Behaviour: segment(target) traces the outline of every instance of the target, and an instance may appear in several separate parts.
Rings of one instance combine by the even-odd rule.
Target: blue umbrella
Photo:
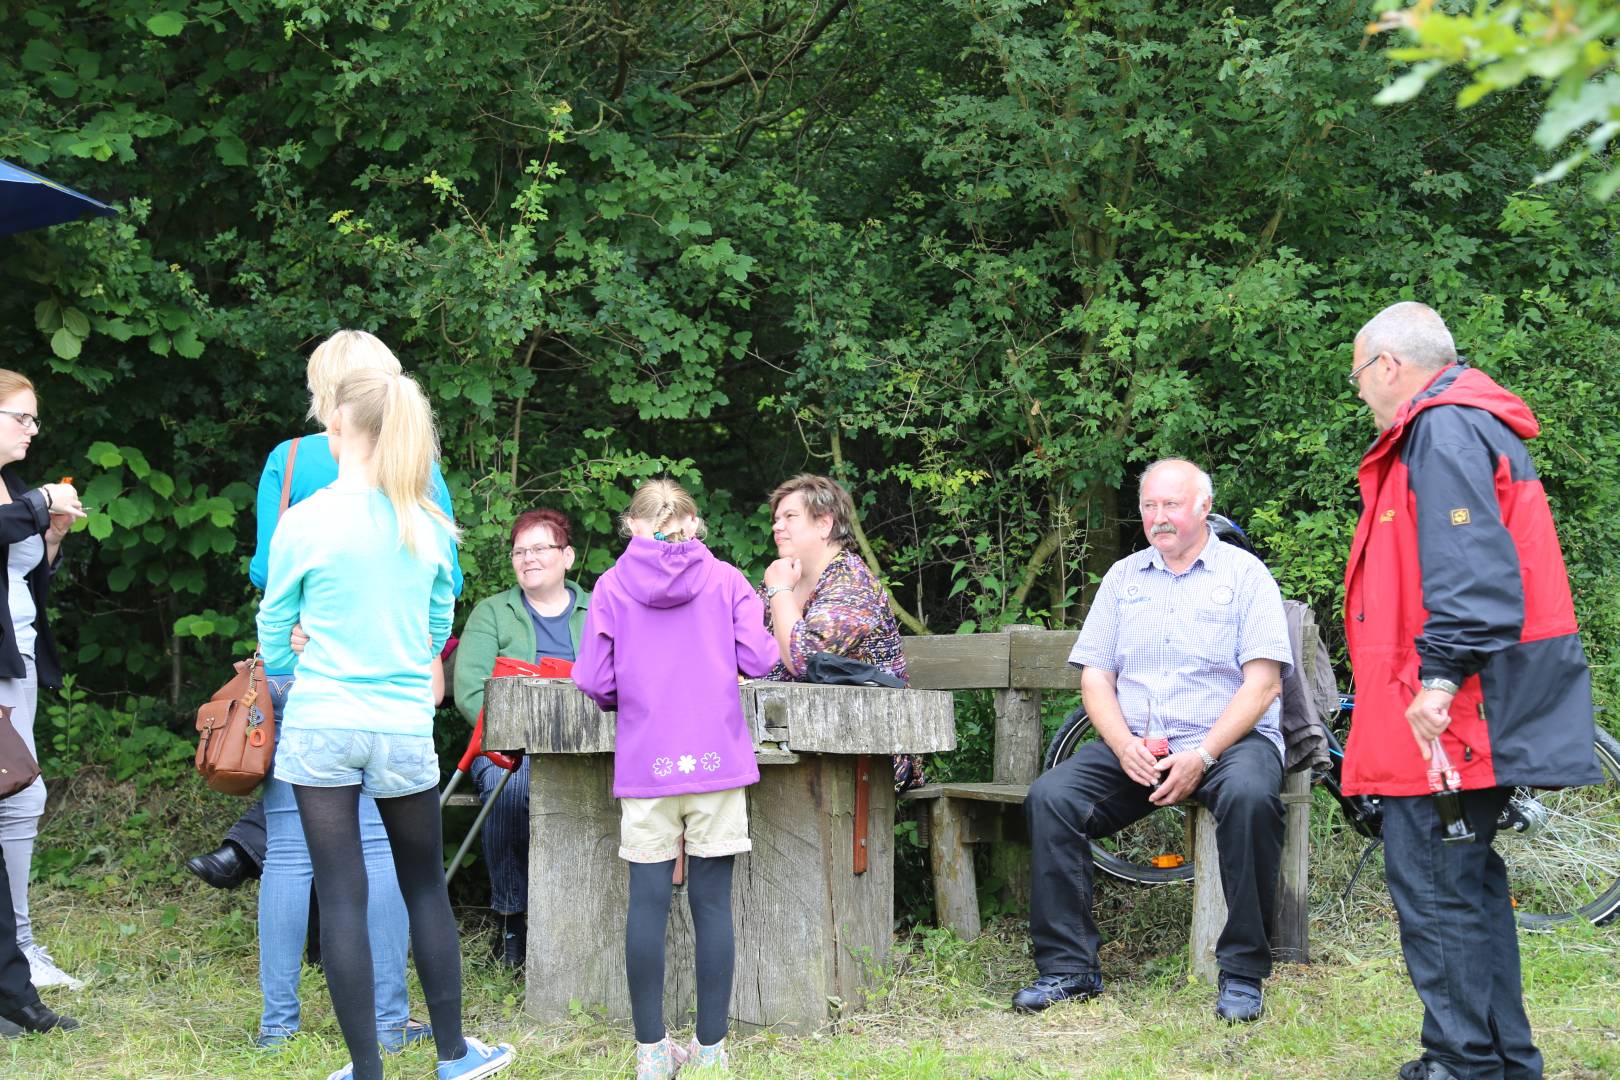
[[[0,236],[47,226],[88,216],[114,216],[118,211],[94,199],[0,159]]]

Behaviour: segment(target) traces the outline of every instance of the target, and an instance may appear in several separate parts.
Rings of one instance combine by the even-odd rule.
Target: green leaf
[[[55,331],[50,340],[50,345],[53,353],[58,357],[65,360],[72,360],[77,358],[81,351],[82,339],[73,333],[64,326]]]
[[[154,493],[165,499],[172,498],[175,490],[175,484],[171,477],[162,471],[153,470],[147,477],[147,484]]]
[[[234,134],[228,134],[219,138],[215,147],[216,152],[222,163],[228,166],[246,166],[248,162],[247,148],[244,142]]]
[[[89,461],[100,468],[105,469],[115,468],[123,464],[124,460],[122,451],[112,443],[104,441],[97,441],[92,443],[86,452],[86,456]]]
[[[22,67],[29,72],[42,73],[49,71],[61,57],[61,50],[54,45],[42,39],[32,39],[24,48],[20,58]]]
[[[121,452],[124,460],[133,475],[138,478],[144,478],[150,473],[151,468],[145,456],[139,449],[132,447],[122,447]]]
[[[93,513],[88,520],[88,530],[92,537],[98,540],[107,540],[113,533],[113,520],[105,514]]]
[[[399,150],[405,143],[407,139],[406,132],[395,130],[384,137],[381,143],[382,149],[390,152]]]
[[[175,351],[181,356],[190,359],[198,358],[203,354],[204,346],[198,336],[194,326],[186,326],[175,332],[172,338]]]
[[[124,592],[132,582],[135,576],[135,571],[132,567],[121,565],[110,570],[106,576],[106,582],[110,590],[114,592]]]
[[[63,326],[73,334],[81,339],[89,337],[91,328],[89,319],[81,310],[75,307],[68,307],[61,312]]]
[[[63,315],[61,305],[54,299],[47,299],[39,302],[35,307],[35,317],[37,329],[44,333],[53,333],[63,326]]]
[[[1406,102],[1416,96],[1424,87],[1430,78],[1439,72],[1443,66],[1438,62],[1426,62],[1415,66],[1388,85],[1373,98],[1374,103],[1380,105],[1388,105]]]
[[[149,32],[158,37],[173,37],[179,35],[184,29],[188,21],[183,14],[173,11],[165,11],[154,15],[147,19],[146,26]]]

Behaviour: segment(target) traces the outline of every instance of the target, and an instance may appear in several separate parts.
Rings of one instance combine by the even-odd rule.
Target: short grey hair
[[[1404,362],[1425,370],[1437,371],[1457,361],[1457,351],[1451,334],[1439,314],[1427,305],[1408,300],[1388,306],[1366,323],[1357,333],[1356,341],[1364,345],[1364,356],[1371,358],[1387,352]]]
[[[1213,509],[1213,485],[1210,476],[1195,464],[1184,458],[1162,458],[1151,463],[1141,474],[1138,487],[1139,500],[1147,480],[1153,473],[1162,467],[1173,465],[1184,466],[1194,473],[1197,493],[1205,502],[1206,511]]]

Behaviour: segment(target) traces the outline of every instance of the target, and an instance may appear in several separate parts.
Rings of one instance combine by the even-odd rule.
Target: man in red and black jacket
[[[1449,330],[1432,308],[1408,301],[1384,309],[1356,335],[1350,378],[1381,430],[1358,468],[1363,509],[1346,570],[1346,629],[1357,699],[1344,767],[1345,792],[1383,796],[1386,871],[1410,976],[1425,1007],[1421,1058],[1401,1068],[1401,1080],[1540,1077],[1543,1069],[1523,1006],[1515,922],[1503,862],[1491,847],[1498,819],[1514,786],[1563,787],[1602,782],[1595,758],[1590,678],[1576,623],[1566,569],[1544,491],[1525,445],[1540,429],[1525,402],[1458,358]],[[1445,844],[1428,780],[1429,746],[1436,738],[1461,776],[1462,804],[1477,841]]]

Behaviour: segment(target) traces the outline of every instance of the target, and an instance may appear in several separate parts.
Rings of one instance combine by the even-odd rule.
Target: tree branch
[[[852,517],[851,525],[858,548],[872,573],[881,581],[883,577],[880,563],[863,529],[858,512]],[[897,602],[893,590],[885,588],[890,607],[898,620],[914,634],[925,635],[931,632],[919,613],[915,616]],[[841,438],[834,420],[829,426],[830,442],[834,475],[844,472],[844,462],[841,445]]]

